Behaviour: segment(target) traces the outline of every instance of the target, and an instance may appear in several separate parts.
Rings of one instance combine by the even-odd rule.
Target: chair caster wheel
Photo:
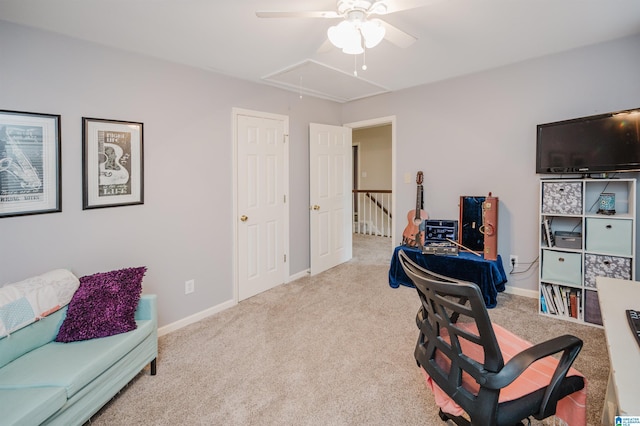
[[[440,409],[438,414],[441,419],[442,420],[446,422],[447,421],[451,418],[450,417]]]

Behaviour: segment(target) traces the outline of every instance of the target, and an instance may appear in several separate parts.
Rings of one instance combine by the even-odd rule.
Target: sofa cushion
[[[58,311],[28,326],[14,332],[9,336],[0,339],[0,368],[17,358],[36,348],[51,342],[54,340],[63,321],[66,314],[67,306]]]
[[[14,425],[19,426],[32,424],[36,425],[43,422],[61,408],[66,403],[67,398],[65,389],[60,387],[35,387],[37,388],[15,389],[0,390],[0,413],[2,413],[1,425],[10,426]]]
[[[135,312],[141,294],[143,277],[146,271],[146,267],[137,267],[96,274],[80,278],[80,285],[70,302],[66,318],[55,340],[59,342],[71,342],[109,336],[130,331],[136,328]]]
[[[80,284],[78,278],[69,271],[64,269],[58,269],[25,280],[0,287],[0,338],[5,336],[42,318],[60,309],[68,304]]]
[[[136,330],[108,337],[69,343],[52,342],[36,349],[22,356],[0,369],[0,389],[54,386],[65,387],[68,399],[132,350],[146,337],[155,332],[155,322],[151,320],[138,320]]]

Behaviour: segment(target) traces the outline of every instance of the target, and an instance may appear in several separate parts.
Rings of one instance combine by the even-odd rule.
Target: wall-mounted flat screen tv
[[[537,125],[536,173],[544,174],[559,173],[578,173],[583,174],[613,172],[632,171],[640,170],[640,109],[621,111]]]

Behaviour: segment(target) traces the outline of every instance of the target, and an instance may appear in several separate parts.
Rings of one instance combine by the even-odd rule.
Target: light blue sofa
[[[156,375],[157,341],[157,301],[155,295],[142,295],[136,311],[137,330],[108,337],[69,343],[60,343],[54,341],[67,311],[66,307],[0,340],[0,424],[25,426],[34,425],[82,425],[150,363],[150,375]]]

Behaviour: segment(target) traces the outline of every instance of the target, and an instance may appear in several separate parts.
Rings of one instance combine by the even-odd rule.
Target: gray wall
[[[350,122],[391,115],[397,116],[396,136],[397,154],[395,171],[398,217],[415,206],[415,183],[404,184],[404,174],[424,170],[425,208],[432,218],[458,218],[460,195],[485,195],[491,192],[500,198],[499,213],[499,252],[508,263],[509,254],[518,254],[520,263],[533,261],[537,258],[539,177],[535,172],[536,124],[624,109],[640,107],[640,36],[628,38],[516,64],[472,75],[349,103],[343,109],[343,121]],[[509,284],[524,289],[537,289],[537,267],[533,267],[529,273],[509,276]],[[394,235],[400,236],[406,223],[397,220]]]
[[[414,208],[416,183],[403,184],[403,174],[425,171],[425,205],[432,217],[458,217],[458,196],[492,193],[500,197],[500,251],[507,259],[510,252],[519,255],[521,262],[534,260],[537,254],[537,216],[538,176],[534,174],[535,124],[543,122],[640,106],[640,36],[343,105],[306,97],[300,100],[296,94],[18,26],[0,21],[0,109],[62,114],[63,213],[0,219],[0,285],[53,269],[68,266],[77,276],[129,266],[148,265],[144,292],[159,294],[160,325],[167,325],[232,299],[232,145],[231,110],[233,106],[290,116],[290,160],[291,274],[303,271],[309,267],[308,190],[308,122],[338,124],[396,115],[398,209]],[[145,205],[82,211],[81,120],[83,116],[144,122]],[[536,267],[530,274],[510,278],[510,284],[525,289],[535,289]],[[196,295],[184,296],[184,280],[196,279]],[[397,222],[396,236],[405,225]]]
[[[290,206],[291,232],[290,269],[292,274],[306,270],[309,264],[308,209],[308,122],[340,124],[341,105],[305,96],[302,100],[296,94],[55,35],[0,21],[0,109],[60,114],[62,135],[62,213],[6,218],[0,219],[0,285],[16,281],[56,268],[67,267],[79,276],[123,267],[145,265],[149,270],[144,280],[145,292],[159,294],[159,325],[165,325],[231,300],[233,296],[232,243],[232,107],[238,107],[290,116]],[[144,122],[145,186],[144,205],[82,211],[82,116]],[[196,280],[196,294],[184,296],[184,280]]]

